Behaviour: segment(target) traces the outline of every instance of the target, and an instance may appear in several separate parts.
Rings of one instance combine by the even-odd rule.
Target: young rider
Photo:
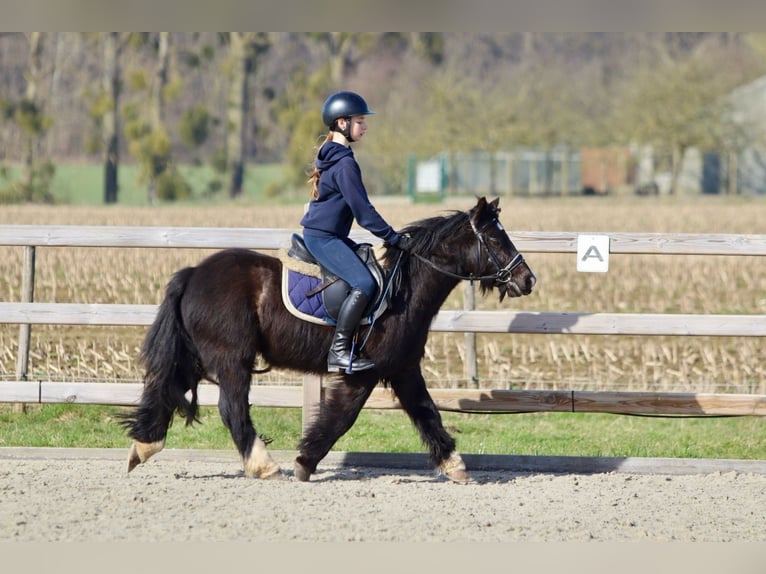
[[[371,204],[362,180],[361,170],[350,147],[351,143],[361,140],[367,130],[366,116],[374,114],[361,96],[353,92],[343,91],[332,94],[325,102],[322,111],[323,122],[330,129],[318,151],[310,181],[313,185],[312,199],[301,222],[305,244],[314,257],[331,272],[349,284],[351,290],[340,308],[327,362],[329,372],[359,372],[375,367],[373,360],[352,356],[352,342],[354,333],[369,302],[376,293],[377,287],[372,275],[354,251],[356,243],[348,236],[354,220],[362,227],[391,245],[406,250],[409,238],[396,232],[382,217]]]

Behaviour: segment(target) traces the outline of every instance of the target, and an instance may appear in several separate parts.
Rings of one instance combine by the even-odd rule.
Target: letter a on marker
[[[608,235],[578,235],[577,240],[577,270],[581,272],[607,272],[609,263],[609,253],[610,239]]]
[[[600,253],[598,249],[595,245],[591,245],[583,256],[582,258],[583,262],[589,258],[594,257],[598,259],[599,261],[603,262],[604,260]]]

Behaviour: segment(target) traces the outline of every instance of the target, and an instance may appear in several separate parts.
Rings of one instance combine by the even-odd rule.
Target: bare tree
[[[52,166],[40,160],[37,156],[36,151],[41,138],[47,130],[51,120],[42,113],[42,101],[39,95],[39,88],[45,72],[43,62],[43,32],[29,32],[27,36],[29,44],[28,63],[25,75],[26,81],[26,89],[17,111],[17,121],[24,134],[23,147],[23,165],[21,187],[24,201],[31,201],[35,199],[47,201],[49,197],[48,183],[52,175]]]
[[[320,46],[324,48],[326,68],[321,72],[328,77],[330,84],[335,90],[348,83],[348,75],[363,55],[367,53],[374,43],[375,35],[368,33],[346,32],[321,32],[319,33],[309,33],[308,37]]]
[[[227,142],[227,169],[229,173],[229,196],[234,198],[242,194],[248,129],[248,122],[250,115],[250,80],[255,71],[258,57],[269,49],[270,39],[267,34],[254,32],[229,32],[229,40],[231,81],[227,106],[228,133]]]
[[[168,75],[170,48],[170,32],[159,32],[157,56],[157,63],[150,91],[149,110],[149,126],[150,132],[160,139],[165,135],[164,114],[164,91],[168,81]],[[167,168],[170,157],[169,153],[154,153],[154,161],[150,170],[147,191],[149,204],[157,203],[157,177],[163,173]],[[160,151],[155,148],[155,152]]]
[[[104,110],[101,127],[101,133],[103,144],[104,188],[104,203],[109,204],[117,203],[118,197],[119,138],[119,108],[121,85],[120,54],[121,50],[121,32],[107,32],[102,34],[103,48],[102,89],[109,99],[109,106]]]

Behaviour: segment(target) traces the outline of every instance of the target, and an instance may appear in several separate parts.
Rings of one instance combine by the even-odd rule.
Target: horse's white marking
[[[442,462],[439,468],[446,474],[460,470],[465,471],[466,467],[462,458],[457,451],[453,451],[449,458]]]
[[[149,458],[161,451],[164,447],[165,441],[163,440],[150,443],[145,443],[136,441],[132,444],[129,452],[128,471],[129,472],[139,464],[145,463]]]
[[[263,478],[276,478],[280,473],[279,465],[274,461],[268,451],[265,442],[259,437],[256,438],[249,456],[243,460],[245,473],[248,477]]]
[[[142,463],[146,462],[150,457],[160,452],[164,447],[166,441],[162,440],[150,443],[134,442],[137,453]]]
[[[457,451],[453,451],[448,459],[444,460],[439,466],[439,470],[449,479],[459,483],[469,483],[473,481],[468,474],[463,459]]]

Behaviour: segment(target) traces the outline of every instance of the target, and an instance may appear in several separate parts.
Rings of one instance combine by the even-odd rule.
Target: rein
[[[425,263],[435,270],[445,275],[459,280],[478,281],[490,279],[494,279],[498,283],[504,284],[511,281],[511,274],[513,270],[525,261],[522,253],[517,253],[507,265],[501,268],[496,262],[495,264],[498,269],[493,275],[460,275],[440,267],[428,259],[416,253],[412,253],[416,258]]]

